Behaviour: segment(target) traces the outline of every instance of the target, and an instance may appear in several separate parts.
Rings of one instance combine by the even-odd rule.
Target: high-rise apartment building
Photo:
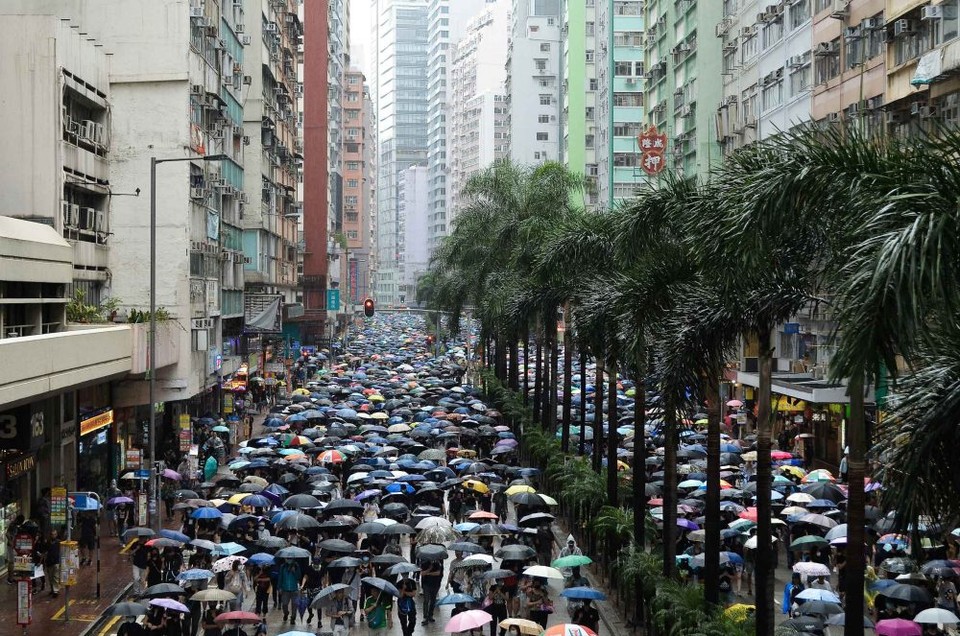
[[[596,31],[595,69],[598,86],[596,105],[597,182],[598,202],[601,207],[609,207],[617,201],[631,197],[646,176],[639,166],[640,154],[637,137],[643,131],[645,75],[643,40],[644,30],[643,2],[639,0],[616,0],[612,2],[600,0],[596,4],[595,29],[588,28],[588,33]]]
[[[346,252],[343,246],[344,228],[344,186],[342,172],[343,164],[342,155],[347,142],[343,129],[343,103],[345,88],[343,83],[349,68],[350,59],[349,42],[349,17],[347,0],[332,0],[328,6],[328,48],[330,52],[328,68],[328,160],[329,231],[328,252],[331,257],[329,273],[329,284],[331,288],[340,288],[340,307],[328,307],[328,312],[336,312],[342,329],[348,318],[345,308],[346,296],[342,293],[346,283],[342,275],[347,271]]]
[[[448,121],[453,94],[449,89],[451,83],[452,49],[464,34],[468,23],[485,5],[494,3],[498,0],[429,0],[428,17],[429,30],[428,39],[427,79],[428,83],[428,157],[430,200],[430,219],[428,229],[428,248],[432,252],[447,232],[450,199],[447,182],[450,127]]]
[[[371,84],[376,111],[378,153],[377,166],[377,266],[375,289],[377,301],[386,305],[407,303],[412,300],[405,283],[403,252],[404,244],[403,223],[398,204],[398,185],[400,174],[413,165],[427,166],[428,134],[428,100],[423,99],[427,92],[428,28],[428,0],[372,0],[373,16],[372,41],[376,43]]]
[[[563,107],[562,158],[565,165],[573,172],[585,175],[589,184],[579,204],[594,207],[599,200],[597,177],[599,172],[597,161],[597,93],[598,89],[597,68],[597,39],[595,1],[563,0],[562,13],[562,31],[565,35],[561,65],[563,76]]]
[[[486,5],[468,24],[464,34],[451,50],[451,77],[450,84],[451,104],[448,121],[448,188],[450,203],[448,219],[451,223],[455,218],[460,198],[460,194],[470,177],[497,160],[507,156],[507,109],[504,91],[508,23],[510,4],[509,0],[498,0]]]
[[[533,165],[548,161],[560,161],[562,127],[561,25],[560,0],[513,0],[506,70],[505,92],[508,100],[509,156],[515,163]]]
[[[294,303],[297,284],[297,220],[301,211],[298,188],[303,154],[302,142],[299,138],[300,98],[303,89],[298,76],[303,30],[295,0],[245,0],[242,40],[246,45],[241,84],[246,92],[243,106],[246,180],[244,189],[243,244],[247,262],[245,266],[245,289],[248,295],[281,295],[285,304]]]
[[[355,67],[347,71],[344,81],[343,124],[344,139],[342,160],[343,188],[343,209],[342,240],[346,246],[346,258],[342,260],[343,268],[341,272],[343,302],[358,305],[371,294],[371,261],[373,242],[371,217],[375,200],[375,152],[374,121],[369,92],[363,73]]]
[[[743,3],[726,3],[723,17],[714,28],[722,46],[723,95],[717,107],[717,139],[725,155],[744,145],[786,130],[811,118],[811,92],[814,82],[814,72],[821,59],[811,55],[811,39],[813,35],[812,0],[800,0],[782,5],[768,5],[762,0]]]
[[[402,260],[404,264],[402,284],[410,295],[408,300],[402,302],[415,303],[417,279],[426,272],[429,264],[429,253],[427,243],[422,239],[426,233],[429,220],[429,198],[428,169],[424,166],[410,166],[399,173],[397,191],[399,217],[401,221],[401,242],[400,247]]]
[[[645,95],[645,125],[655,124],[659,131],[668,134],[667,167],[687,176],[706,176],[712,166],[720,160],[720,151],[716,136],[716,108],[722,98],[722,41],[716,37],[716,26],[723,18],[724,4],[723,0],[647,0],[644,4],[643,23],[646,35],[644,66],[646,76]]]

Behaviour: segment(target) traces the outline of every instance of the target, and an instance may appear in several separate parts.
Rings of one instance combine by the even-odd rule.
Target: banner
[[[181,453],[185,453],[190,450],[190,447],[192,443],[192,436],[191,419],[189,413],[179,415],[179,448]]]
[[[148,509],[147,492],[139,492],[137,498],[138,526],[147,526],[147,513]]]

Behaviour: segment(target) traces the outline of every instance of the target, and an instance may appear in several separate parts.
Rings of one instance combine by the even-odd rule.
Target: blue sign
[[[301,346],[300,349],[300,354],[303,355],[311,356],[316,354],[316,346]]]
[[[784,323],[783,333],[788,335],[793,334],[798,334],[800,326],[799,323],[793,323],[787,322],[789,323]]]
[[[135,472],[136,477],[140,479],[148,479],[150,476],[150,469],[140,469]]]
[[[326,293],[326,305],[327,311],[339,311],[340,307],[340,289],[328,289]]]

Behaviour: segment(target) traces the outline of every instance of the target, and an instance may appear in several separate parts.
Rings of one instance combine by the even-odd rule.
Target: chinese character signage
[[[65,488],[59,487],[51,487],[50,504],[50,520],[52,525],[65,525],[67,522],[67,492]]]
[[[179,444],[181,453],[185,453],[189,450],[192,443],[192,432],[190,416],[187,412],[186,414],[179,414]]]
[[[654,125],[646,130],[637,137],[641,155],[640,165],[646,174],[653,176],[658,174],[665,168],[665,155],[667,143],[667,138],[666,134],[659,133]]]

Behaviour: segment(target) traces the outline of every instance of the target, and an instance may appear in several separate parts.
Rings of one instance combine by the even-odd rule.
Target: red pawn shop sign
[[[637,137],[639,147],[641,154],[641,167],[645,173],[652,176],[660,173],[665,168],[665,155],[667,144],[667,138],[666,134],[659,133],[655,126],[651,126]]]

